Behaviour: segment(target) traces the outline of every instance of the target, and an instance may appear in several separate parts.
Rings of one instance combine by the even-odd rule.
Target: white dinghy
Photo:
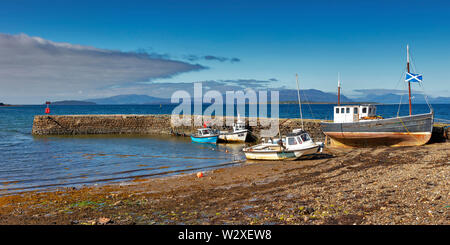
[[[247,159],[254,160],[295,160],[300,158],[306,156],[318,153],[322,151],[324,144],[321,142],[314,142],[308,133],[302,129],[294,129],[292,133],[286,136],[282,137],[279,129],[279,140],[273,141],[269,143],[264,142],[260,144],[250,147],[244,148],[243,151]],[[297,85],[300,114],[301,121],[303,126],[303,122],[299,89],[298,82],[298,75],[297,78]]]

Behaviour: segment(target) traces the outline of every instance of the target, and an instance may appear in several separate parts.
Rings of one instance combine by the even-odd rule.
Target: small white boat
[[[309,156],[321,152],[324,146],[323,142],[314,142],[308,133],[302,129],[294,129],[292,133],[287,135],[288,136],[281,137],[281,133],[279,128],[279,138],[250,147],[242,149],[247,159],[252,160],[295,160],[305,156]],[[303,128],[303,121],[299,85],[297,75],[297,88],[299,105],[301,122]]]
[[[307,132],[300,129],[296,129],[290,134],[284,137],[282,137],[282,141],[275,141],[279,143],[263,143],[250,147],[242,149],[247,159],[252,160],[295,160],[300,158],[306,156],[322,152],[323,146],[323,142],[314,142],[311,138]]]
[[[238,117],[238,121],[237,122],[233,124],[233,130],[232,132],[224,131],[220,131],[219,139],[226,142],[245,142],[247,138],[248,132],[249,130],[245,128],[245,122],[240,120],[240,117]]]

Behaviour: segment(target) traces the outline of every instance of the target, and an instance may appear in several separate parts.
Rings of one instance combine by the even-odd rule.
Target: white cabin
[[[237,122],[233,124],[233,132],[247,131],[247,129],[245,127],[245,122],[239,120],[238,122],[237,120]]]
[[[197,135],[200,136],[210,136],[215,135],[215,134],[212,129],[208,128],[200,128],[198,129],[197,130]]]
[[[355,122],[362,120],[367,117],[372,117],[376,116],[376,106],[374,105],[345,105],[341,106],[334,106],[334,123]]]

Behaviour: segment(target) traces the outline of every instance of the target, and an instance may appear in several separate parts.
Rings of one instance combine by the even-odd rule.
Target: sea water
[[[0,195],[30,190],[38,190],[116,182],[145,177],[153,177],[180,174],[217,168],[245,160],[242,150],[243,144],[220,144],[216,145],[192,143],[189,137],[123,136],[99,135],[77,136],[31,136],[34,115],[44,115],[45,105],[0,107]],[[79,114],[170,114],[177,105],[110,105],[58,106],[51,106],[51,114],[56,115]],[[333,105],[325,104],[303,104],[302,110],[304,118],[331,120],[333,116]],[[280,104],[279,109],[279,118],[299,118],[299,104]],[[435,112],[435,117],[444,120],[450,120],[450,105],[446,104],[431,105]],[[377,114],[386,117],[396,116],[398,111],[398,105],[377,105]],[[428,113],[430,108],[426,105],[413,105],[413,114]],[[408,106],[403,104],[400,108],[400,115],[408,115]],[[267,111],[270,117],[270,105]]]

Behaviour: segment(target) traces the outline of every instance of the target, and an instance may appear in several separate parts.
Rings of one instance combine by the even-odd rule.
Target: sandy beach
[[[325,149],[323,153],[309,160],[277,162],[246,162],[223,168],[205,172],[203,178],[197,178],[195,173],[162,178],[136,179],[128,182],[79,188],[65,188],[57,191],[37,192],[28,192],[0,197],[0,224],[61,224],[65,225],[140,224],[296,224],[434,224],[450,224],[450,203],[449,199],[450,183],[450,142],[413,147],[346,149]]]

